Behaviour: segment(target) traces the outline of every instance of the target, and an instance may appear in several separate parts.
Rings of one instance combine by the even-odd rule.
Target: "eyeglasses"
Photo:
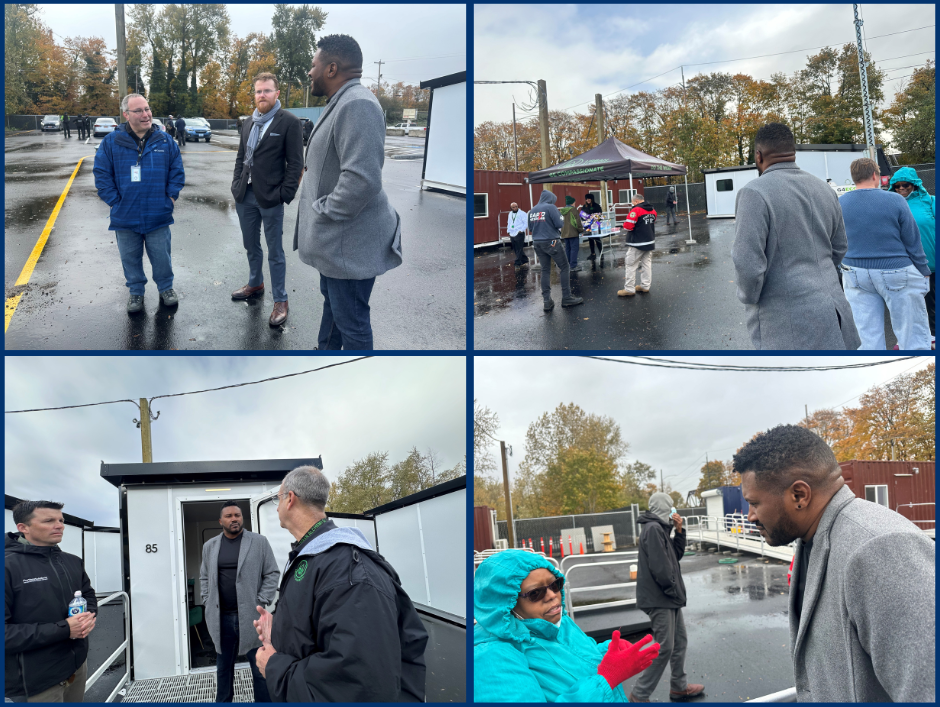
[[[561,592],[564,582],[564,578],[558,578],[556,581],[549,585],[537,588],[525,593],[520,593],[519,597],[526,599],[532,602],[539,602],[543,600],[548,589],[550,589],[555,593]]]
[[[896,188],[911,189],[913,188],[913,184],[908,183],[904,182],[898,182],[894,185],[895,187]]]
[[[257,90],[254,92],[256,96],[259,95],[272,95],[277,91],[273,89],[264,89],[262,90]]]
[[[140,115],[144,113],[151,113],[152,115],[152,111],[150,107],[145,108],[126,111],[129,113],[137,115]]]
[[[280,493],[275,496],[273,500],[274,505],[276,508],[279,504],[280,500],[282,496],[286,496],[290,493],[291,493],[289,490],[288,492]]]

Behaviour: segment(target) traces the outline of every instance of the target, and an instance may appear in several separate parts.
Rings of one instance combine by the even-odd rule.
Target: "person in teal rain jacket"
[[[891,176],[889,189],[898,193],[906,199],[918,228],[930,271],[929,282],[929,291],[925,297],[931,336],[935,338],[935,269],[936,259],[935,236],[935,197],[929,194],[914,169],[910,167],[902,167]]]
[[[635,644],[620,639],[619,631],[614,632],[611,640],[599,645],[579,628],[565,611],[564,575],[540,555],[520,550],[508,550],[493,555],[480,564],[474,576],[474,696],[475,702],[629,702],[621,683],[646,669],[658,655],[659,646],[649,634]]]

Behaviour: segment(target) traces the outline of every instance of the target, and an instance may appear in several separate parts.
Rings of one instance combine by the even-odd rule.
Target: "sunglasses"
[[[558,578],[556,581],[549,585],[537,588],[525,593],[520,593],[519,597],[526,599],[532,602],[539,602],[543,600],[548,589],[550,589],[555,593],[560,593],[564,584],[564,578]]]
[[[899,182],[894,185],[896,187],[894,188],[912,189],[914,184]]]

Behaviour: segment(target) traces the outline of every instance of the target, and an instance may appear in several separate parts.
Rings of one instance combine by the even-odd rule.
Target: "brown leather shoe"
[[[269,321],[270,326],[274,327],[279,326],[286,321],[288,314],[288,304],[287,300],[282,302],[275,302]]]
[[[638,702],[643,703],[647,703],[651,701],[647,698],[647,699],[636,698],[632,692],[629,696],[629,702],[631,703]]]
[[[246,285],[234,291],[231,295],[232,299],[237,300],[247,299],[255,295],[263,293],[264,289],[264,285],[263,283],[259,286],[253,287]]]
[[[678,692],[670,690],[669,696],[671,701],[686,701],[693,698],[701,696],[704,694],[704,685],[698,684],[688,684],[686,690],[682,692]]]

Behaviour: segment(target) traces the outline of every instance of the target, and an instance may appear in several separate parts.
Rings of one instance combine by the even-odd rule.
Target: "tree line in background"
[[[254,111],[252,78],[260,72],[272,72],[279,78],[282,107],[308,106],[325,105],[325,98],[306,97],[309,70],[316,47],[316,37],[326,24],[328,13],[315,6],[273,5],[272,34],[252,33],[243,38],[231,34],[229,16],[225,4],[126,5],[126,58],[128,91],[145,94],[155,115],[201,116],[208,118],[236,118]],[[5,5],[5,94],[7,114],[86,113],[97,115],[117,115],[119,110],[116,54],[108,50],[102,38],[67,38],[58,43],[51,30],[40,20],[38,4]],[[428,109],[430,90],[403,83],[377,85],[371,86],[391,121],[401,120],[402,108]],[[106,11],[103,22],[111,22],[111,6],[102,6]]]
[[[747,74],[714,73],[697,75],[681,85],[630,94],[622,94],[604,103],[606,133],[646,153],[689,167],[689,181],[703,181],[702,169],[754,164],[753,140],[758,128],[771,121],[788,124],[800,144],[832,144],[865,143],[860,80],[855,45],[846,43],[841,49],[827,48],[808,58],[806,67],[789,75],[778,71],[768,80],[756,80]],[[924,66],[915,70],[903,90],[898,92],[890,106],[882,110],[885,82],[891,80],[891,70],[881,70],[871,63],[867,69],[876,140],[902,151],[899,161],[904,165],[935,161],[935,63],[929,59]],[[593,105],[586,114],[549,111],[550,162],[557,165],[598,145]],[[474,129],[474,166],[479,170],[514,170],[512,123],[487,121]],[[538,120],[534,118],[516,123],[519,170],[532,171],[541,168]],[[666,178],[649,180],[650,184],[666,183]]]
[[[528,426],[525,442],[525,455],[514,475],[510,491],[515,518],[529,518],[610,511],[636,503],[645,511],[651,494],[660,490],[656,469],[641,461],[626,462],[629,445],[623,438],[619,424],[610,417],[591,414],[573,404],[560,404],[552,413],[545,413]],[[853,407],[818,409],[799,424],[819,434],[832,448],[838,460],[935,460],[935,364],[923,370],[898,376],[887,383],[870,388]],[[501,467],[492,453],[499,426],[498,415],[474,401],[474,504],[494,507],[501,521],[506,516]],[[732,461],[708,460],[699,470],[700,478],[692,496],[696,506],[703,492],[726,485],[740,485],[740,476],[732,470]],[[677,508],[686,507],[686,497],[666,483],[664,489],[673,499]]]
[[[463,461],[449,469],[442,468],[437,452],[430,448],[423,454],[414,446],[405,459],[390,465],[388,452],[373,452],[346,468],[336,481],[332,483],[328,511],[360,514],[364,512],[466,474],[466,465]]]

